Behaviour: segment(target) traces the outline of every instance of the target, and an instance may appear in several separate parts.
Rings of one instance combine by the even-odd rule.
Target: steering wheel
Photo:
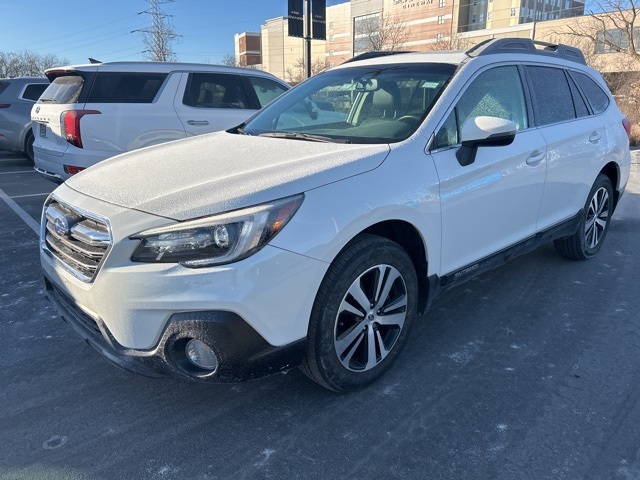
[[[412,123],[416,123],[420,121],[420,118],[414,115],[404,115],[400,117],[397,120],[402,122],[411,124]]]

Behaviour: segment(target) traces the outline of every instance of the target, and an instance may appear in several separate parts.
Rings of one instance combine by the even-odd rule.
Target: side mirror
[[[462,127],[460,136],[462,145],[456,153],[456,157],[461,166],[467,166],[474,162],[477,152],[477,148],[483,146],[506,146],[511,144],[515,137],[517,128],[514,122],[502,118],[486,116],[470,117]]]

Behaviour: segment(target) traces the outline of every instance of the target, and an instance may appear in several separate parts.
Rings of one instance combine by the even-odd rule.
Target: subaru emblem
[[[64,217],[59,217],[55,219],[54,228],[56,233],[60,236],[66,236],[69,232],[69,225],[68,220]]]

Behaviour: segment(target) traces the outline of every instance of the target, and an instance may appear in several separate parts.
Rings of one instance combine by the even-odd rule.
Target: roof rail
[[[586,65],[586,61],[582,51],[577,48],[562,44],[556,44],[523,38],[501,38],[486,40],[473,47],[465,53],[471,57],[476,57],[490,54],[507,53],[522,53],[542,55],[565,59]],[[545,48],[536,48],[537,45]]]
[[[391,55],[407,53],[416,53],[413,51],[373,51],[369,52],[365,52],[343,62],[343,64],[349,63],[351,62],[370,59],[380,57]]]

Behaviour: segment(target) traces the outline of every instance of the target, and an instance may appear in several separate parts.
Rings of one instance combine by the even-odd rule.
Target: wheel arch
[[[613,188],[614,196],[614,209],[616,207],[620,197],[619,187],[620,171],[618,164],[612,161],[605,165],[598,174],[603,174],[607,176],[611,182]]]
[[[418,282],[418,312],[423,313],[426,309],[429,292],[428,269],[428,251],[424,239],[415,226],[408,222],[401,220],[385,220],[370,226],[354,237],[350,244],[362,235],[369,234],[385,238],[399,244],[407,253],[411,259],[415,269]]]
[[[23,134],[21,140],[21,147],[22,151],[26,151],[27,142],[29,138],[29,136],[33,136],[35,141],[35,135],[33,132],[31,124],[29,127],[23,130]]]

